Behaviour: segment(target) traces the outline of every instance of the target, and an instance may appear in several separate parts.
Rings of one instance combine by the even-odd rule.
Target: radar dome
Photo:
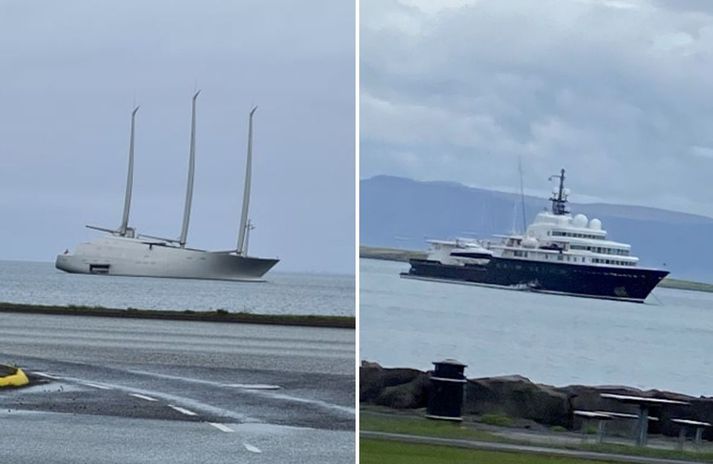
[[[584,228],[586,227],[588,222],[588,218],[583,214],[578,214],[573,218],[572,225],[575,227],[580,228]]]
[[[602,224],[600,220],[595,218],[596,219],[592,219],[589,224],[589,228],[593,229],[594,230],[601,230],[602,226]]]
[[[522,246],[526,248],[536,248],[538,243],[538,240],[533,237],[529,236],[525,238],[524,238],[522,242]]]

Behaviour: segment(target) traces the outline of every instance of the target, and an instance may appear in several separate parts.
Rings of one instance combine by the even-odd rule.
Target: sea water
[[[696,395],[713,396],[713,293],[656,288],[644,304],[544,294],[474,286],[401,279],[398,273],[408,270],[409,264],[362,259],[360,278],[360,315],[361,359],[376,362],[388,367],[410,367],[427,370],[432,368],[431,362],[452,357],[468,365],[466,372],[468,378],[513,374],[523,375],[535,382],[562,386],[572,384],[599,385],[626,385],[644,389],[658,388]]]
[[[232,312],[246,312],[272,314],[354,315],[354,276],[346,275],[270,272],[264,276],[268,281],[258,283],[158,278],[149,278],[68,274],[55,269],[52,263],[0,261],[0,302],[48,305],[100,306],[110,308],[162,309],[173,310],[213,310],[222,309]]]

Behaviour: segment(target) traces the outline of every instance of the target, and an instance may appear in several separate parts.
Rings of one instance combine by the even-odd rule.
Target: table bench
[[[700,446],[702,442],[702,434],[704,429],[711,426],[711,424],[707,422],[697,421],[693,420],[676,418],[677,419],[671,419],[671,422],[675,423],[681,426],[679,433],[678,449],[683,450],[685,439],[686,441],[686,432],[688,427],[695,427],[695,432],[694,443],[696,447]]]
[[[645,446],[647,441],[649,414],[649,408],[653,406],[676,405],[690,405],[690,403],[683,401],[660,398],[644,397],[629,395],[624,395],[607,393],[603,393],[599,396],[604,399],[610,399],[628,404],[636,404],[639,408],[636,439],[635,441],[637,446]]]
[[[596,443],[603,443],[604,437],[606,433],[606,422],[616,419],[638,419],[638,415],[629,413],[606,411],[597,411],[575,410],[573,415],[581,417],[584,420],[597,420],[597,428]],[[648,416],[648,420],[653,421],[659,421],[657,417]],[[584,426],[582,427],[583,435],[585,432]],[[583,441],[585,441],[584,434],[583,436]]]

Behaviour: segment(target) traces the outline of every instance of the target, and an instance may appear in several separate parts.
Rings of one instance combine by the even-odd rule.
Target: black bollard
[[[464,374],[464,369],[468,366],[453,359],[448,359],[438,362],[433,362],[435,367],[430,376],[430,385],[427,412],[426,417],[432,419],[456,421],[462,421],[462,410],[464,394],[464,388],[466,381]]]

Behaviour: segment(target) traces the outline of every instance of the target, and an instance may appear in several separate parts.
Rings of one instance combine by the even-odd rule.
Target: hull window
[[[108,274],[109,272],[110,265],[108,264],[90,264],[89,269],[90,273],[95,274]]]

